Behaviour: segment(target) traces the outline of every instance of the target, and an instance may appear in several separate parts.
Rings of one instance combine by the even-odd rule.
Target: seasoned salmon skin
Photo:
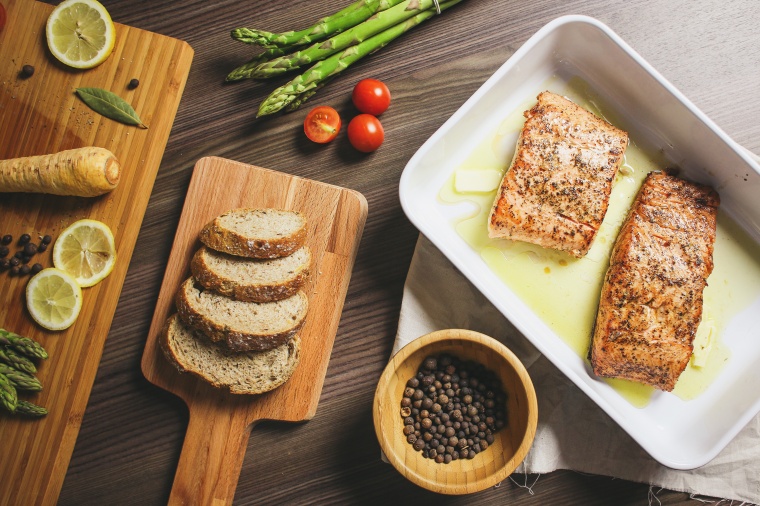
[[[615,127],[565,98],[550,92],[541,92],[536,105],[524,113],[526,120],[518,140],[515,156],[502,180],[489,216],[488,233],[490,238],[504,238],[528,242],[544,247],[564,251],[580,259],[587,253],[606,213],[614,178],[621,164],[628,141],[627,133]]]
[[[646,178],[623,225],[613,248],[604,281],[591,345],[590,356],[594,373],[598,376],[620,378],[650,385],[664,391],[672,391],[679,377],[687,365],[693,350],[693,340],[702,315],[704,289],[713,267],[713,253],[719,196],[713,189],[660,172],[652,172]]]

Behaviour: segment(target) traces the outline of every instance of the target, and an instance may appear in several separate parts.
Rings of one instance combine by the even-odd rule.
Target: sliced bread
[[[260,394],[271,390],[285,383],[293,374],[300,359],[300,336],[296,335],[284,344],[267,351],[238,353],[232,352],[222,345],[210,341],[183,323],[176,313],[167,320],[160,337],[160,345],[167,359],[180,371],[195,374],[215,387],[227,389],[234,394]]]
[[[186,324],[200,331],[214,341],[224,342],[232,351],[262,351],[272,349],[285,343],[302,327],[308,308],[308,298],[301,290],[291,297],[279,301],[262,303],[238,301],[204,288],[191,277],[182,284],[176,296],[176,304],[179,315]]]
[[[240,301],[269,302],[285,299],[296,294],[308,278],[311,259],[310,249],[305,245],[288,256],[272,259],[252,259],[227,254],[202,246],[194,255],[191,264],[192,273],[196,281],[208,289]]]
[[[297,211],[274,209],[256,209],[242,208],[229,211],[219,216],[206,225],[200,232],[199,237],[202,243],[215,250],[234,255],[252,258],[275,258],[290,255],[305,243],[307,226],[305,217]]]

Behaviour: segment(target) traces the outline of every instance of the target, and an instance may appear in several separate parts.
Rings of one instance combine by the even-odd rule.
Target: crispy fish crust
[[[587,253],[607,211],[613,180],[620,165],[628,142],[627,134],[563,97],[549,92],[541,92],[537,105],[525,112],[526,121],[518,141],[515,157],[502,181],[489,217],[488,230],[489,236],[530,242],[544,247],[565,251],[579,259]]]
[[[590,352],[591,363],[596,376],[626,379],[650,385],[664,391],[671,391],[688,363],[693,350],[693,340],[702,315],[704,286],[713,268],[713,252],[719,196],[712,188],[688,182],[660,171],[648,175],[639,192],[613,248],[602,291]]]

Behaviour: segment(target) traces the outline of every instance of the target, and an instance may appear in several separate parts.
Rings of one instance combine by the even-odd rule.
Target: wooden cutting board
[[[311,419],[315,414],[359,243],[367,216],[367,203],[362,195],[354,191],[220,158],[202,158],[194,169],[150,329],[142,362],[143,373],[149,381],[181,397],[189,407],[190,419],[170,499],[171,504],[230,504],[233,498],[251,429],[258,420],[302,421]],[[204,225],[223,212],[240,207],[269,207],[296,210],[305,214],[308,224],[307,243],[313,254],[312,275],[304,290],[309,296],[309,308],[306,321],[301,330],[301,360],[293,376],[279,388],[261,395],[234,395],[213,387],[192,375],[179,373],[163,356],[158,343],[159,332],[167,318],[176,311],[173,300],[181,283],[190,276],[190,259],[200,245],[198,234]]]
[[[45,233],[55,237],[76,219],[91,218],[105,222],[114,232],[118,258],[113,274],[95,287],[83,289],[83,307],[77,322],[65,332],[49,332],[34,324],[26,310],[24,290],[29,277],[10,277],[8,272],[0,272],[0,326],[41,342],[51,357],[39,366],[38,376],[45,388],[40,394],[22,397],[46,407],[50,413],[41,420],[22,419],[0,412],[0,441],[4,442],[0,464],[0,504],[55,504],[68,466],[143,217],[190,68],[193,52],[188,43],[116,23],[116,43],[112,54],[100,67],[80,72],[61,65],[48,52],[45,37],[45,23],[54,6],[27,0],[2,0],[9,16],[0,36],[0,159],[49,153],[77,147],[98,146],[111,150],[123,164],[120,185],[111,193],[94,199],[30,194],[0,194],[0,234],[13,234],[12,256],[18,236],[28,232],[36,242]],[[145,130],[115,122],[90,110],[73,94],[76,87],[99,87],[112,91],[131,103],[149,128]],[[46,267],[52,266],[51,248],[33,259]],[[33,64],[35,72],[30,78],[21,78],[21,67]],[[141,82],[135,90],[127,90],[127,84],[134,77]]]

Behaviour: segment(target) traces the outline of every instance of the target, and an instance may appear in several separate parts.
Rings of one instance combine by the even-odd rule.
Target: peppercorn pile
[[[36,263],[30,267],[27,265],[35,254],[45,252],[52,239],[50,235],[46,235],[40,239],[39,245],[32,242],[30,234],[22,234],[19,238],[17,244],[19,248],[10,259],[6,258],[10,252],[9,246],[12,242],[13,238],[9,233],[0,238],[0,271],[4,271],[9,270],[10,275],[16,276],[32,274],[35,274],[43,269],[42,264]]]
[[[507,396],[497,375],[479,363],[460,360],[450,355],[444,354],[425,358],[415,377],[408,380],[401,403],[401,415],[404,419],[404,433],[409,443],[426,458],[434,459],[438,463],[449,463],[453,460],[473,458],[494,442],[494,434],[506,424],[507,416],[506,406]]]

